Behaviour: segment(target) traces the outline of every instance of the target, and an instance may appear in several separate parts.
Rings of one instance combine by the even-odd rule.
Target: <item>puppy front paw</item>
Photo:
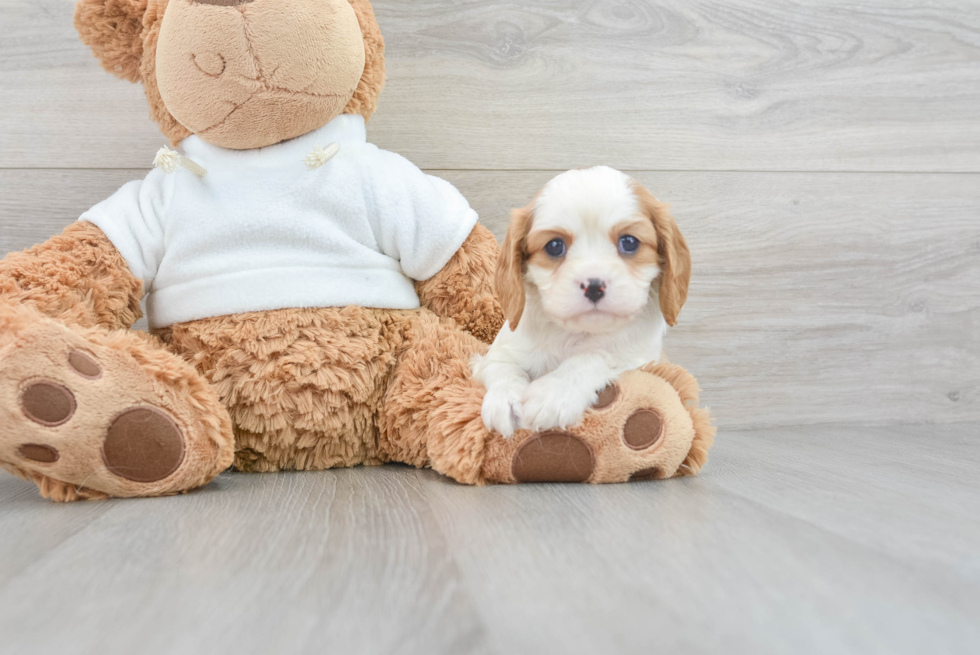
[[[523,427],[536,432],[556,428],[567,428],[580,422],[586,412],[597,400],[598,392],[590,386],[572,383],[560,376],[547,375],[529,384],[523,396]]]
[[[505,438],[510,438],[520,426],[522,413],[522,396],[523,388],[514,389],[492,388],[487,391],[482,404],[481,414],[485,427],[492,432],[498,432]]]

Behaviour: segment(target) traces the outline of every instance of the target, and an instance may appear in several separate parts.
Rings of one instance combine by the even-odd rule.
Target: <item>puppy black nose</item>
[[[584,291],[586,296],[591,302],[596,303],[605,295],[605,284],[599,279],[593,278],[589,280],[587,285],[584,283],[580,285]]]

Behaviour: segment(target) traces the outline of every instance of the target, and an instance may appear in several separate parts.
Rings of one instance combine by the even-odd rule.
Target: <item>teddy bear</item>
[[[505,320],[493,288],[499,245],[455,188],[367,142],[365,124],[374,112],[385,80],[384,41],[368,0],[79,0],[75,27],[106,70],[145,89],[151,115],[169,141],[145,180],[131,182],[48,241],[0,260],[0,467],[35,483],[44,497],[57,501],[171,495],[199,488],[230,467],[245,472],[324,469],[396,462],[433,469],[465,484],[532,482],[619,482],[697,474],[715,434],[693,375],[665,360],[628,373],[602,392],[579,426],[533,434],[524,430],[506,439],[485,429],[480,412],[484,389],[472,379],[471,358],[484,352]],[[145,298],[150,333],[133,331]]]

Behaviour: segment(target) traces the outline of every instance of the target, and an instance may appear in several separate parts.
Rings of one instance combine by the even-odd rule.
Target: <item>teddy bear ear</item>
[[[74,24],[82,41],[89,46],[104,68],[118,77],[133,82],[140,82],[140,62],[143,51],[142,35],[144,28],[143,18],[147,8],[147,0],[80,0],[76,3]]]

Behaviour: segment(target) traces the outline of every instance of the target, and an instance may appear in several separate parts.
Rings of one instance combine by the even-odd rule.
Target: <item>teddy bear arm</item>
[[[494,272],[499,254],[499,246],[493,234],[483,225],[477,224],[461,247],[439,273],[428,280],[416,283],[416,290],[422,306],[440,316],[453,319],[462,327],[485,343],[491,343],[505,321],[499,302],[494,294]]]
[[[130,328],[141,316],[142,282],[134,277],[121,254],[98,227],[88,222],[76,222],[66,228],[63,233],[22,252],[11,253],[0,262],[0,299],[12,303],[32,306],[43,314],[67,324],[82,327],[101,326],[110,329]]]

